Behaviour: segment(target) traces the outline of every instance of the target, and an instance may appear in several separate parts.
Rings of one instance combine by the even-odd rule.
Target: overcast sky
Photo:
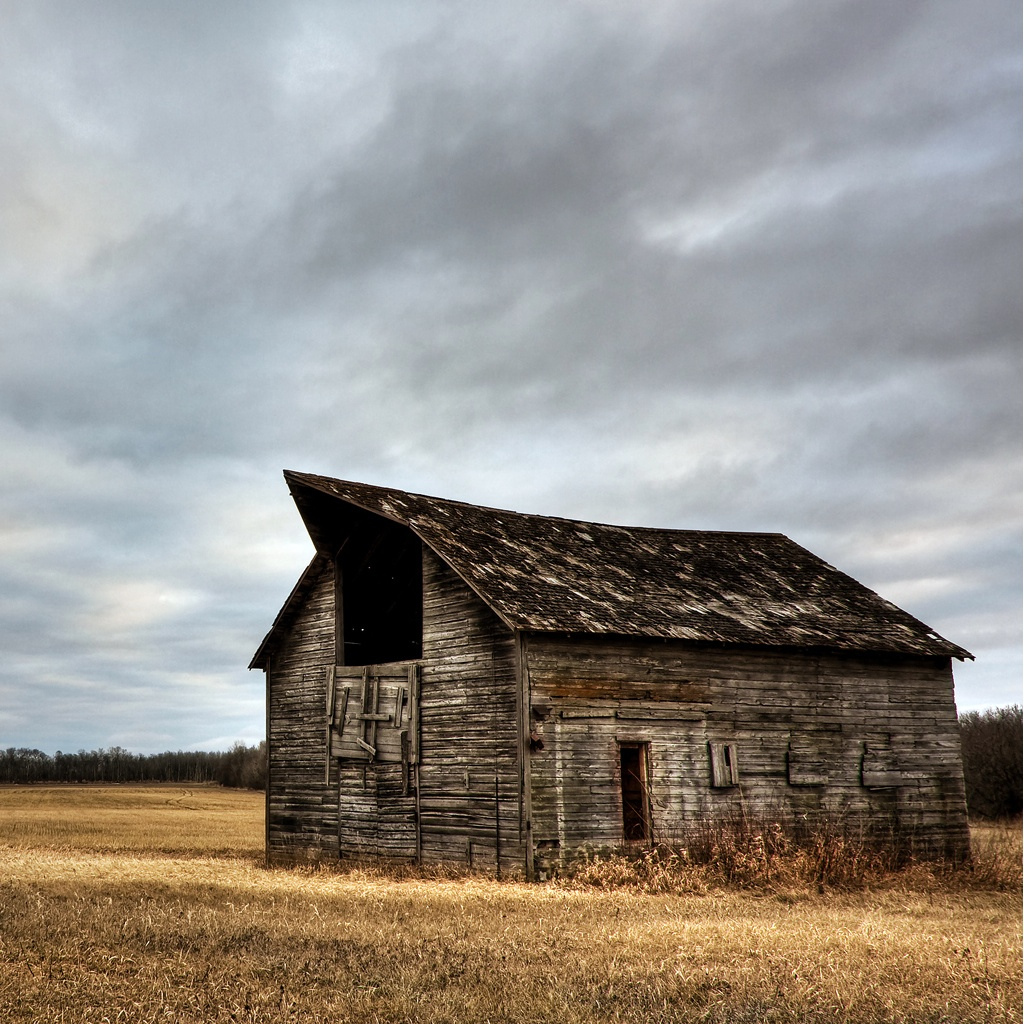
[[[264,735],[263,678],[245,667],[313,550],[280,473],[286,467],[523,511],[632,525],[782,531],[975,653],[976,664],[954,662],[960,710],[1021,701],[1021,32],[1019,4],[1005,0],[726,0],[473,3],[101,2],[0,2],[0,745],[70,750],[117,745],[142,752],[257,742]]]

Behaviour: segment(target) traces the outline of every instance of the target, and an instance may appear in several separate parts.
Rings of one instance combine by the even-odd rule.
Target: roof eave
[[[955,658],[960,661],[976,660],[971,653],[948,641],[927,649],[891,646],[812,643],[730,640],[712,637],[677,636],[665,633],[631,633],[625,632],[564,629],[537,626],[526,623],[519,627],[519,632],[530,636],[575,637],[597,639],[676,643],[705,648],[728,648],[783,652],[799,652],[839,655],[863,655],[904,657]]]

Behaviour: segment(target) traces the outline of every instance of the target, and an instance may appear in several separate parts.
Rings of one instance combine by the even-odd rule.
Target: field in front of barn
[[[774,882],[739,888],[705,875],[679,876],[673,891],[653,892],[631,883],[624,871],[592,872],[588,882],[537,885],[472,878],[391,877],[370,871],[268,870],[261,866],[263,794],[206,787],[0,787],[0,1019],[13,1022],[284,1021],[724,1021],[1021,1021],[1020,829],[981,829],[979,871],[937,874],[925,869],[865,880],[846,890]]]

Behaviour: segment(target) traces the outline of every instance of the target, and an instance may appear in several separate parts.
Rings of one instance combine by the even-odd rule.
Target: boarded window
[[[794,735],[790,741],[787,758],[788,783],[794,786],[814,786],[827,784],[829,780],[828,769],[830,746],[830,736],[811,734],[809,735]]]
[[[709,747],[712,775],[712,786],[720,788],[735,786],[739,784],[739,773],[736,747],[735,743],[727,743],[711,742]]]
[[[419,665],[404,666],[333,666],[327,672],[327,773],[331,757],[368,762],[392,762],[406,765],[418,763],[419,715]]]
[[[620,761],[623,821],[623,832],[625,841],[640,841],[649,842],[651,837],[647,768],[647,743],[621,743],[620,748]]]
[[[892,748],[890,735],[886,734],[879,734],[865,741],[861,769],[861,781],[863,786],[872,789],[886,789],[897,788],[903,784],[902,774],[896,753]]]

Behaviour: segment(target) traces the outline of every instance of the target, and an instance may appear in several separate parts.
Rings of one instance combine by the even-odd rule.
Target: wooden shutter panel
[[[724,788],[738,785],[739,781],[738,761],[735,743],[711,742],[709,748],[712,772],[712,786],[716,788]]]

